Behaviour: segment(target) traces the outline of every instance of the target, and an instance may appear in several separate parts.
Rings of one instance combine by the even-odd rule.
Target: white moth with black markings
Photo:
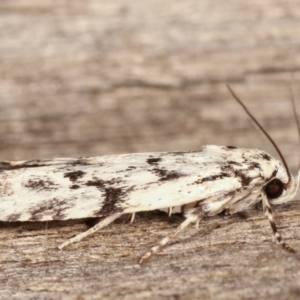
[[[180,206],[182,212],[186,218],[174,232],[163,239],[140,259],[141,264],[168,243],[176,235],[191,223],[199,223],[204,216],[213,216],[222,212],[230,214],[246,210],[260,201],[269,220],[276,240],[286,251],[295,252],[282,239],[278,232],[272,216],[271,205],[285,203],[293,199],[297,191],[299,183],[299,176],[293,177],[290,173],[281,153],[270,137],[247,110],[229,87],[231,93],[272,142],[281,157],[283,164],[264,151],[224,146],[204,146],[200,151],[180,152],[150,153],[127,154],[74,159],[70,158],[46,160],[18,161],[0,161],[0,221],[10,222],[21,221],[35,221],[64,220],[99,217],[104,217],[101,221],[90,229],[68,240],[59,247],[60,249],[85,237],[106,226],[124,214],[134,214],[141,211],[168,208],[170,213],[173,207]]]

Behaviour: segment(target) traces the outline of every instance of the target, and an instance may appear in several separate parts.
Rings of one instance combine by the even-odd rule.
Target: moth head
[[[267,200],[272,204],[278,204],[290,201],[294,198],[297,192],[299,186],[300,168],[300,162],[298,168],[298,174],[296,177],[292,176],[283,155],[277,145],[271,137],[262,126],[250,112],[240,99],[237,96],[230,87],[231,86],[227,85],[228,90],[234,98],[242,107],[247,114],[259,128],[261,131],[268,139],[274,147],[281,159],[283,166],[278,160],[278,168],[275,168],[278,170],[267,183],[264,187],[264,191],[263,192],[266,197],[263,197]],[[294,100],[292,90],[291,91],[291,100],[293,111],[297,126],[299,138],[300,138],[300,123],[298,118]]]
[[[292,200],[295,196],[297,192],[299,184],[299,174],[295,177],[291,175],[286,171],[285,167],[280,164],[278,170],[276,173],[268,182],[264,187],[264,193],[268,199],[271,204],[279,204],[287,202]]]
[[[274,141],[266,131],[261,125],[248,110],[242,102],[236,95],[231,88],[227,84],[227,87],[232,95],[236,100],[243,108],[248,115],[264,134],[275,148],[282,161],[283,165],[278,161],[274,163],[278,166],[276,166],[272,175],[268,181],[265,185],[260,195],[265,213],[269,220],[274,236],[275,240],[281,245],[284,250],[294,253],[296,251],[289,246],[283,241],[281,236],[278,232],[272,213],[271,204],[278,204],[287,202],[293,199],[297,192],[299,184],[300,170],[300,162],[298,168],[298,175],[295,177],[293,177],[280,150]],[[300,138],[300,123],[297,114],[293,94],[291,88],[291,100],[293,107],[293,111],[297,126],[299,138]]]

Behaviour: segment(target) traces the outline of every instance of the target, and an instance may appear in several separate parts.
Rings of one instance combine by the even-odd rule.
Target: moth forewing
[[[83,158],[75,161],[58,163],[46,161],[39,161],[35,166],[28,167],[28,163],[19,164],[13,163],[11,168],[1,172],[0,177],[1,182],[5,182],[0,191],[1,198],[0,221],[36,221],[76,219],[90,217],[103,217],[115,213],[133,213],[137,212],[177,206],[183,206],[196,201],[206,215],[216,214],[232,206],[242,197],[244,192],[251,193],[261,188],[274,172],[274,165],[279,162],[264,152],[257,150],[208,145],[204,146],[202,150],[189,152],[148,153]],[[268,156],[268,160],[258,163],[263,156]],[[211,206],[217,207],[210,214]],[[224,199],[230,197],[230,203]],[[255,198],[252,202],[260,200]]]

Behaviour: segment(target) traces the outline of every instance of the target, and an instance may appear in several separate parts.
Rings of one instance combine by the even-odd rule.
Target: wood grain
[[[206,0],[160,1],[115,0],[111,1],[48,1],[0,1],[0,155],[1,159],[12,160],[64,157],[94,156],[117,153],[198,149],[203,144],[231,145],[263,149],[276,156],[274,149],[255,127],[226,90],[225,83],[230,84],[278,143],[294,173],[298,170],[299,144],[290,102],[291,72],[294,76],[293,86],[296,102],[300,99],[299,83],[300,51],[299,6],[297,1],[210,1]],[[140,214],[131,226],[125,219],[116,222],[95,235],[62,251],[55,248],[64,240],[86,229],[87,225],[82,221],[39,223],[0,224],[0,299],[7,299],[285,299],[298,299],[300,292],[299,256],[288,255],[272,243],[271,229],[261,210],[257,208],[248,212],[246,216],[217,216],[204,221],[198,230],[190,228],[161,253],[143,266],[137,264],[138,258],[159,239],[173,230],[183,219],[179,216],[169,217],[157,212]],[[275,208],[276,219],[283,235],[292,246],[299,250],[299,201]]]

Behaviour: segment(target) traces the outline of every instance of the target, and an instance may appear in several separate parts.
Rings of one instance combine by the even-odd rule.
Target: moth
[[[261,201],[265,212],[268,218],[276,241],[287,251],[294,252],[294,249],[286,244],[277,230],[270,206],[288,202],[293,199],[299,186],[299,176],[292,176],[280,151],[274,142],[235,94],[229,86],[227,86],[232,95],[273,144],[281,158],[281,162],[262,150],[237,148],[230,146],[220,146],[208,145],[197,151],[127,154],[80,158],[59,158],[48,160],[14,161],[0,161],[0,222],[64,220],[101,217],[101,221],[90,229],[71,238],[58,247],[61,249],[90,235],[106,226],[124,214],[132,214],[132,222],[136,212],[168,208],[170,215],[173,207],[179,206],[186,219],[181,223],[177,229],[154,246],[139,260],[141,264],[161,249],[173,238],[191,223],[198,225],[203,218],[221,213],[232,214],[246,210]],[[292,100],[295,115],[295,105]]]

